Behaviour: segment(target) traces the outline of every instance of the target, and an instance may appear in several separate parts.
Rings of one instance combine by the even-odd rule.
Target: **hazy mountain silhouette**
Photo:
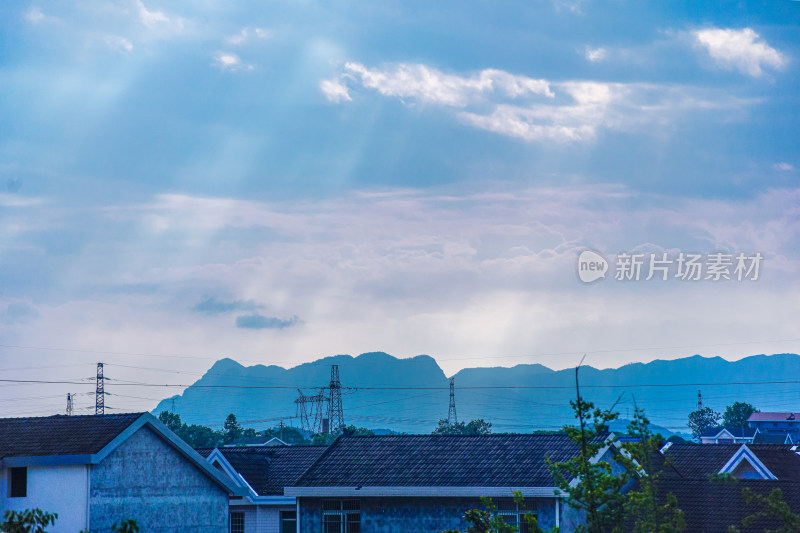
[[[346,423],[372,428],[383,428],[412,433],[428,433],[448,412],[448,378],[431,356],[423,355],[401,360],[379,351],[354,357],[347,355],[327,357],[289,369],[260,365],[245,367],[230,359],[221,359],[200,379],[180,396],[160,402],[154,413],[173,408],[187,422],[218,426],[231,411],[247,426],[259,428],[275,426],[281,416],[288,425],[300,425],[293,417],[298,386],[308,395],[329,384],[331,364],[339,364],[342,385],[360,390],[344,390],[343,403]],[[800,373],[800,356],[794,354],[754,355],[732,363],[722,358],[696,356],[680,359],[631,364],[615,369],[600,370],[587,366],[581,368],[580,379],[583,397],[606,409],[619,399],[617,409],[623,418],[631,417],[634,403],[643,408],[653,423],[673,431],[686,431],[686,417],[696,406],[698,389],[702,389],[704,404],[720,411],[735,401],[747,401],[763,411],[797,411],[800,407],[799,385],[774,383],[794,380]],[[554,371],[537,363],[511,367],[465,368],[455,375],[457,412],[460,421],[481,418],[491,422],[495,432],[529,432],[535,429],[557,429],[573,420],[569,401],[575,397],[574,369]],[[273,389],[243,388],[214,388],[220,385],[284,387]],[[374,390],[369,387],[395,387],[391,389]],[[772,383],[741,384],[760,381]]]

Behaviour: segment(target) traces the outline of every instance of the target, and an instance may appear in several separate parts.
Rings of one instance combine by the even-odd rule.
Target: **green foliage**
[[[373,431],[366,428],[361,427],[357,427],[353,425],[343,427],[342,435],[349,436],[374,436],[375,434]]]
[[[51,513],[45,512],[40,509],[28,509],[23,511],[19,511],[6,510],[3,515],[4,520],[0,525],[0,531],[7,533],[46,533],[44,528],[50,525],[54,525],[58,516],[57,513]]]
[[[230,444],[243,436],[243,430],[241,426],[238,422],[235,414],[232,413],[227,416],[223,426],[223,444]]]
[[[688,419],[688,427],[692,430],[692,434],[695,439],[699,439],[701,434],[707,430],[719,426],[721,415],[717,412],[708,407],[704,407],[704,408],[696,410],[689,414]]]
[[[630,474],[627,470],[614,475],[610,462],[603,460],[592,461],[609,444],[604,438],[608,433],[608,423],[618,418],[618,414],[610,411],[596,408],[593,403],[583,400],[578,393],[576,401],[570,401],[578,426],[565,426],[564,430],[573,442],[577,443],[580,447],[579,455],[566,461],[554,463],[547,459],[548,466],[557,487],[567,495],[567,503],[574,509],[585,511],[586,524],[578,526],[576,533],[606,533],[623,531],[626,497],[621,491],[630,479]],[[571,480],[578,480],[577,484],[571,484]]]
[[[776,529],[764,530],[764,533],[797,533],[800,529],[800,516],[792,510],[788,503],[784,500],[782,492],[780,488],[775,488],[766,496],[757,493],[746,487],[742,491],[743,499],[749,504],[758,504],[763,508],[752,515],[745,517],[742,521],[742,526],[749,527],[754,525],[765,518],[773,518],[778,520],[782,524]],[[729,526],[728,533],[739,533],[739,530],[733,526]]]
[[[310,440],[306,439],[302,432],[296,428],[290,427],[282,427],[284,428],[275,427],[263,431],[263,435],[267,437],[276,437],[291,445],[298,445],[309,444]]]
[[[437,426],[432,433],[440,435],[485,435],[491,433],[491,422],[487,422],[482,419],[473,420],[467,423],[459,422],[451,424],[446,420],[440,419]]]
[[[465,533],[517,533],[521,529],[517,526],[506,523],[501,516],[497,514],[497,508],[490,498],[482,497],[481,502],[485,509],[473,509],[466,511],[463,517],[469,525]],[[559,533],[559,528],[557,527],[547,532],[541,529],[536,518],[533,514],[529,513],[522,517],[527,526],[530,533]],[[514,501],[521,506],[524,502],[521,493],[514,492]],[[457,530],[451,529],[442,533],[461,533]]]
[[[159,415],[159,420],[163,423],[189,445],[196,448],[213,447],[220,446],[223,442],[223,436],[222,432],[215,431],[205,426],[192,424],[188,425],[182,422],[179,414],[171,413],[167,411],[162,411]]]
[[[731,405],[727,406],[723,415],[723,425],[727,427],[747,427],[748,423],[748,419],[753,413],[760,412],[751,404],[737,401]]]
[[[130,519],[125,519],[118,523],[114,523],[112,527],[112,533],[139,533],[140,528],[136,520],[128,518]]]
[[[622,452],[614,458],[637,478],[637,489],[628,491],[625,511],[627,515],[626,522],[633,527],[632,533],[677,533],[685,530],[685,520],[683,512],[677,507],[677,500],[672,493],[667,494],[664,505],[660,503],[658,484],[663,471],[657,469],[652,460],[659,452],[662,439],[660,435],[653,435],[650,430],[650,423],[643,410],[635,407],[633,419],[627,428],[630,436],[635,437],[635,441],[621,444]]]

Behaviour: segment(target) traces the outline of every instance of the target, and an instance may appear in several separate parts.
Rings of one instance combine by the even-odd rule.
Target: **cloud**
[[[253,70],[255,66],[248,64],[244,64],[239,56],[233,53],[217,52],[214,57],[215,61],[215,65],[223,70],[233,71],[248,70]]]
[[[374,68],[351,62],[346,64],[339,78],[322,82],[321,87],[330,101],[351,100],[347,83],[357,83],[382,95],[408,101],[417,101],[431,105],[457,109],[455,115],[465,124],[499,134],[529,141],[584,142],[594,139],[600,129],[634,132],[651,131],[653,125],[661,126],[673,122],[689,111],[737,110],[752,103],[719,91],[680,86],[637,83],[616,83],[585,81],[553,81],[532,78],[494,69],[486,69],[476,74],[461,75],[445,73],[424,65],[397,64]]]
[[[289,318],[283,319],[275,317],[269,317],[257,314],[251,314],[249,315],[243,315],[236,318],[236,327],[243,329],[282,329],[296,325],[300,323],[299,317],[295,316]]]
[[[107,46],[111,49],[115,51],[127,53],[133,51],[133,44],[127,39],[123,37],[114,35],[109,35],[104,37],[104,41]]]
[[[320,82],[320,89],[326,97],[328,101],[335,103],[339,103],[343,101],[352,101],[348,87],[336,78],[331,80],[324,80]]]
[[[607,56],[607,52],[605,48],[600,47],[596,48],[592,48],[587,46],[585,50],[585,57],[588,61],[593,62],[601,62],[605,60]]]
[[[25,15],[26,19],[33,24],[37,24],[46,18],[42,11],[34,7],[27,11]]]
[[[262,40],[270,38],[274,35],[272,32],[263,28],[244,28],[237,34],[229,36],[226,40],[228,43],[236,46],[241,45],[252,39],[257,39]]]
[[[762,67],[769,67],[779,70],[783,68],[789,60],[777,50],[771,47],[751,28],[746,28],[739,30],[710,28],[693,32],[696,41],[705,48],[713,60],[723,68],[731,70],[735,69],[754,77],[760,77],[763,73]]]
[[[785,162],[774,163],[774,167],[776,170],[785,171],[790,171],[794,169],[794,167],[792,164]]]
[[[213,297],[209,297],[199,303],[192,308],[193,311],[209,314],[220,314],[235,311],[253,311],[264,308],[264,306],[252,300],[237,300],[226,302]]]
[[[182,17],[169,15],[162,11],[156,10],[149,10],[141,0],[135,0],[134,4],[135,6],[139,21],[150,30],[162,34],[173,34],[182,32],[185,28],[186,24],[186,20]]]

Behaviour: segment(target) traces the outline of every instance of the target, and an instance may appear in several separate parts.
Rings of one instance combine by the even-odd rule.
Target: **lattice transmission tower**
[[[97,363],[96,388],[96,392],[95,394],[96,398],[95,415],[100,415],[104,414],[104,384],[103,367],[103,363]]]
[[[74,411],[73,400],[73,395],[69,393],[67,394],[67,398],[66,415],[68,416],[72,416]]]
[[[342,401],[341,392],[342,388],[339,376],[339,365],[332,365],[330,383],[328,389],[328,421],[329,433],[333,434],[338,433],[345,427],[344,422]]]
[[[448,415],[448,424],[458,424],[457,416],[455,400],[455,396],[454,389],[455,391],[454,381],[454,377],[451,377],[449,381],[450,393]]]
[[[312,395],[306,395],[298,388],[299,397],[295,400],[296,408],[296,417],[300,419],[301,427],[303,430],[314,434],[323,432],[323,413],[325,413],[324,405],[327,399],[322,392]]]

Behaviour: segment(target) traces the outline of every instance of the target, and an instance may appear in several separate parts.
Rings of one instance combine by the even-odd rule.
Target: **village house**
[[[761,510],[756,504],[747,503],[742,496],[742,489],[746,487],[765,496],[775,488],[779,488],[791,509],[800,510],[800,450],[798,446],[766,444],[721,444],[713,446],[706,446],[695,444],[671,444],[663,450],[663,472],[659,485],[661,496],[672,493],[676,496],[679,508],[684,512],[687,532],[725,533],[732,524],[745,533],[758,533],[781,526],[773,519],[765,518],[748,527],[742,525],[742,519]],[[713,479],[726,474],[730,480]]]
[[[789,435],[792,441],[796,442],[800,441],[800,413],[784,412],[755,412],[748,419],[748,423],[749,427],[758,429],[759,433],[775,435]]]
[[[145,533],[173,533],[177,531],[191,531],[195,533],[218,533],[229,530],[229,497],[245,493],[148,412],[86,416],[61,416],[0,419],[0,508],[4,510],[22,510],[36,508],[59,515],[54,525],[46,529],[52,533],[77,533],[83,529],[95,533],[109,533],[114,523],[129,518],[135,519]]]
[[[759,429],[752,427],[717,427],[704,431],[700,436],[701,444],[723,444],[746,443],[752,443]]]
[[[284,495],[284,487],[295,483],[302,474],[325,452],[326,446],[268,446],[262,447],[240,446],[238,447],[206,448],[197,450],[208,462],[227,476],[245,494],[232,497],[230,504],[230,533],[295,533],[297,529],[296,498]]]
[[[545,529],[560,526],[562,533],[571,533],[580,521],[580,515],[566,506],[550,475],[546,458],[558,462],[578,455],[578,446],[564,434],[498,434],[477,436],[399,435],[359,437],[343,436],[337,439],[299,479],[294,485],[285,487],[284,495],[297,498],[298,530],[304,533],[340,533],[416,531],[440,532],[451,528],[465,531],[468,525],[462,517],[467,510],[482,507],[481,497],[490,497],[507,523],[520,526],[523,533],[527,530],[522,518],[526,513],[533,513]],[[523,502],[514,502],[514,493],[522,494]],[[599,455],[606,461],[609,451],[605,450]]]

